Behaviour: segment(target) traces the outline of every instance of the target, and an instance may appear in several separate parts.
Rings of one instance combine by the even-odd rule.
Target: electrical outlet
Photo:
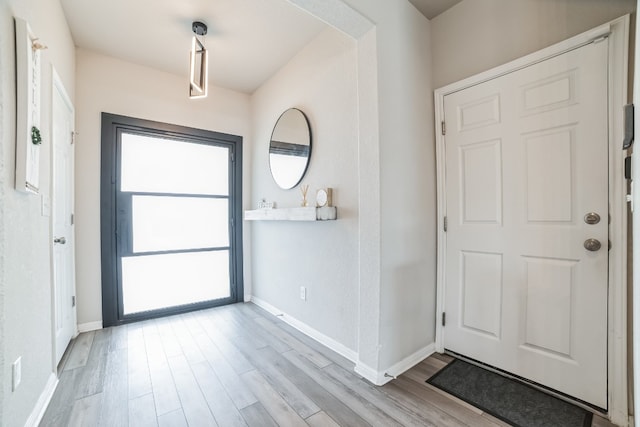
[[[300,289],[300,299],[306,301],[306,288],[303,286],[301,286]]]
[[[15,391],[18,387],[21,381],[21,357],[17,357],[19,358],[12,364],[12,391]]]

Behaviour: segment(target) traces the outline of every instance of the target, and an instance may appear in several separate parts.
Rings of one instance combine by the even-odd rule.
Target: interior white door
[[[56,363],[60,361],[71,339],[76,333],[74,254],[73,213],[73,178],[74,162],[73,149],[74,109],[57,75],[53,84],[52,107],[53,182],[52,195],[53,251],[54,303],[54,327]]]
[[[607,280],[608,258],[608,124],[607,42],[595,42],[564,54],[446,96],[444,101],[446,166],[446,212],[448,223],[446,238],[445,301],[446,325],[442,331],[445,348],[536,382],[602,408],[607,407]]]

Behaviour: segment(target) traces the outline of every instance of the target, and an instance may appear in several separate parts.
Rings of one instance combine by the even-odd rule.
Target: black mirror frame
[[[285,188],[283,187],[275,180],[270,159],[269,160],[269,168],[271,176],[274,181],[278,187],[284,190],[289,190],[294,188],[299,185],[302,180],[305,176],[307,172],[311,160],[313,143],[312,131],[311,129],[310,122],[307,116],[302,110],[298,108],[293,107],[285,110],[279,117],[273,127],[269,141],[269,148],[268,152],[270,157],[271,151],[271,143],[273,139],[274,134],[278,124],[284,115],[288,112],[294,110],[298,111],[303,117],[307,127],[309,138],[309,147],[306,165],[299,178],[291,187]]]

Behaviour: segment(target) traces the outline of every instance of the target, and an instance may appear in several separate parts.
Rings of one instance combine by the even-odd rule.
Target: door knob
[[[54,238],[54,243],[65,244],[66,244],[66,238],[64,237],[60,237],[58,238]]]
[[[601,247],[601,243],[600,241],[596,239],[591,238],[584,241],[584,248],[590,251],[598,251]]]

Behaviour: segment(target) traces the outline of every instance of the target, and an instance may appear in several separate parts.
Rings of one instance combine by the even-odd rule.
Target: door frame
[[[243,268],[242,190],[242,137],[213,131],[107,113],[103,112],[101,116],[101,231],[102,303],[103,327],[114,326],[146,319],[181,313],[244,300]],[[230,185],[234,191],[229,198],[230,226],[233,230],[230,234],[230,264],[231,296],[223,302],[207,301],[183,306],[173,307],[130,315],[127,319],[120,319],[118,305],[121,297],[118,282],[118,259],[116,251],[117,243],[115,233],[117,219],[115,213],[117,190],[116,182],[117,164],[117,153],[116,135],[121,129],[153,133],[158,136],[183,140],[190,139],[201,142],[216,142],[222,145],[229,146],[231,161],[235,166],[230,168]]]
[[[52,361],[54,373],[56,371],[57,365],[56,355],[57,351],[56,328],[56,320],[55,269],[54,242],[55,224],[54,219],[55,211],[53,208],[56,202],[56,191],[54,186],[56,169],[55,156],[55,147],[52,146],[50,151],[51,183],[52,198],[49,208],[51,213],[50,218],[50,235],[51,271],[51,278],[52,290],[51,295],[52,313]],[[53,66],[51,68],[52,83],[51,90],[51,125],[50,133],[53,139],[55,120],[54,107],[53,100],[57,92],[68,107],[73,117],[72,129],[75,125],[75,109],[61,79]],[[75,269],[75,228],[72,223],[70,236],[68,238],[68,242],[71,246],[72,277],[73,285],[73,295],[76,296]],[[71,182],[75,184],[75,151],[72,144],[71,153]],[[77,319],[77,305],[72,306],[72,316],[75,329],[72,338],[75,338],[78,334]],[[75,198],[74,189],[72,188],[71,196],[72,210],[74,210]]]
[[[609,231],[612,246],[609,252],[608,295],[608,416],[613,423],[624,426],[628,425],[629,419],[627,403],[627,318],[627,221],[626,181],[624,177],[624,160],[627,154],[622,149],[624,127],[623,106],[628,103],[628,53],[630,16],[626,15],[617,19],[571,38],[508,63],[438,89],[434,91],[436,134],[437,209],[437,272],[436,295],[436,351],[444,352],[444,328],[441,321],[445,300],[446,235],[445,228],[446,207],[445,180],[445,138],[442,131],[444,127],[444,100],[445,96],[519,70],[598,40],[609,44],[608,63],[609,73],[609,202],[611,219]]]

